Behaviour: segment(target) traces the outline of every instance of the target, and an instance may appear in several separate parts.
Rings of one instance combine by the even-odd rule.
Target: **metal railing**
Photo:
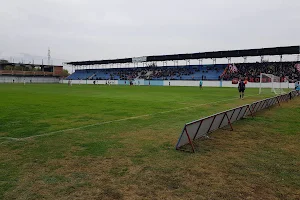
[[[204,138],[208,136],[208,134],[218,129],[222,128],[226,126],[230,126],[231,130],[233,130],[232,123],[250,115],[253,117],[253,114],[259,111],[270,107],[276,105],[280,105],[281,101],[282,103],[300,95],[295,91],[291,91],[290,93],[284,94],[254,102],[250,104],[245,105],[228,110],[219,113],[191,122],[185,124],[180,136],[176,145],[176,150],[182,150],[183,146],[190,144],[193,152],[195,152],[195,148],[193,142],[194,141],[200,138]]]

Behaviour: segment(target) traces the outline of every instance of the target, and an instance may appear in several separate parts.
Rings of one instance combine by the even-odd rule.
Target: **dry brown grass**
[[[249,118],[238,122],[234,124],[234,132],[226,129],[219,130],[211,134],[211,140],[196,141],[197,153],[193,154],[173,150],[178,135],[171,134],[178,130],[171,128],[161,130],[143,129],[136,131],[126,131],[120,135],[112,135],[111,138],[119,140],[123,148],[109,148],[107,153],[102,156],[82,156],[76,153],[83,151],[84,147],[77,145],[71,145],[62,158],[50,158],[45,162],[33,161],[19,165],[23,172],[19,175],[16,186],[5,194],[4,199],[140,199],[271,199],[300,199],[300,134],[298,124],[283,122],[279,119],[289,118],[291,114],[299,119],[300,113],[294,113],[295,109],[300,107],[299,99],[290,104],[284,103],[281,107],[277,107],[258,113],[254,119]],[[22,155],[23,149],[12,150],[8,147],[1,152],[1,158],[20,160]],[[287,125],[289,130],[294,130],[293,134],[284,134],[273,127]],[[34,146],[37,141],[30,141],[24,145],[28,148]],[[92,140],[85,137],[81,137],[83,143]],[[76,133],[77,137],[82,133]]]

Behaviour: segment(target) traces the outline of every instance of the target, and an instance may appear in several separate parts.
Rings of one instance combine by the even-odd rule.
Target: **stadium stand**
[[[298,80],[300,76],[300,71],[295,68],[296,63],[292,62],[266,62],[260,63],[247,63],[229,64],[199,65],[177,66],[170,66],[160,67],[152,66],[148,67],[126,68],[97,69],[91,69],[77,70],[66,79],[73,80],[130,80],[134,79],[157,80],[221,80],[219,79],[230,80],[243,77],[251,82],[255,82],[255,79],[260,77],[260,73],[264,73],[273,74],[282,78],[287,77],[291,80]],[[230,66],[234,66],[236,70],[232,71]]]
[[[235,65],[237,69],[237,73],[232,73],[227,67],[227,69],[222,77],[225,80],[231,80],[234,78],[238,78],[243,77],[247,78],[250,82],[254,82],[254,79],[260,77],[260,73],[263,73],[272,74],[276,76],[281,77],[284,79],[284,77],[288,77],[289,80],[298,80],[300,76],[300,71],[295,67],[296,63],[292,62],[264,62],[260,63],[240,63]]]
[[[0,75],[11,76],[43,76],[56,77],[60,77],[62,74],[63,70],[63,66],[42,65],[32,64],[14,63],[10,63],[6,61],[7,62],[0,62]]]
[[[63,75],[63,66],[42,65],[34,64],[12,63],[9,62],[5,60],[0,60],[0,83],[22,83],[26,82],[31,83],[59,83],[60,80]]]
[[[199,79],[208,80],[219,80],[220,76],[225,69],[227,65],[219,64],[217,65],[206,65],[198,66],[200,65],[180,66],[153,67],[124,68],[102,69],[94,69],[76,70],[73,74],[68,77],[68,79],[75,80],[83,79],[84,80],[109,80],[107,79],[116,80],[128,80],[135,79],[158,80],[201,80]]]

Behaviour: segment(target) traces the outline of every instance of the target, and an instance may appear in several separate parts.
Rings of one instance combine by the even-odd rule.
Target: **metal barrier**
[[[279,99],[276,97],[271,97],[273,98],[269,98],[262,100],[254,102],[250,105],[250,109],[252,112],[253,113],[257,112],[263,109],[268,108],[278,103],[279,103]]]
[[[176,148],[178,150],[183,146],[187,144],[190,144],[192,148],[192,151],[195,152],[195,149],[192,141],[208,135],[208,133],[209,133],[226,126],[230,124],[231,130],[233,130],[232,125],[232,123],[236,121],[241,119],[246,113],[248,110],[251,114],[250,105],[245,105],[229,110],[207,117],[198,120],[185,124],[185,125],[179,138]]]
[[[300,95],[300,91],[293,90],[295,91],[291,91],[290,94],[290,98],[295,98],[295,97]]]
[[[297,96],[298,96],[297,91],[291,91],[290,93],[277,96],[269,98],[254,102],[250,106],[249,104],[245,105],[229,110],[222,112],[185,124],[180,136],[176,145],[176,150],[181,150],[182,147],[188,144],[190,144],[192,148],[192,152],[195,152],[195,148],[193,142],[195,140],[208,136],[208,134],[216,130],[229,125],[232,131],[233,130],[232,123],[250,115],[253,117],[253,114],[259,111],[281,103]]]

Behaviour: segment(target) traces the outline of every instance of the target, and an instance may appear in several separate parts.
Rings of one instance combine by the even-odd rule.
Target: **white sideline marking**
[[[218,101],[202,104],[195,105],[193,106],[189,106],[181,108],[174,109],[166,111],[159,112],[155,113],[142,115],[130,117],[108,121],[92,124],[74,128],[65,129],[51,132],[42,134],[36,135],[31,136],[22,138],[4,137],[0,137],[0,139],[3,139],[8,140],[1,143],[0,144],[2,144],[9,141],[22,141],[30,139],[32,139],[40,137],[53,135],[59,133],[65,132],[82,129],[96,126],[113,123],[116,122],[125,121],[133,119],[141,118],[159,114],[163,114],[176,111],[183,110],[191,108],[199,107],[207,105],[214,104],[231,100],[238,99],[240,98],[236,97],[234,98],[226,99]],[[255,94],[257,95],[250,95],[244,98],[255,96],[257,96],[260,94]]]

